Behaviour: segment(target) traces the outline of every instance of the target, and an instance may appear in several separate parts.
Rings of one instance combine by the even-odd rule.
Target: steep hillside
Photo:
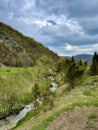
[[[29,37],[25,36],[20,32],[16,30],[15,30],[9,26],[5,24],[0,22],[0,64],[2,64],[8,66],[31,66],[35,64],[36,60],[40,57],[44,55],[48,56],[50,58],[55,59],[54,62],[57,58],[58,60],[58,56],[47,48],[45,47],[44,46],[33,39]]]

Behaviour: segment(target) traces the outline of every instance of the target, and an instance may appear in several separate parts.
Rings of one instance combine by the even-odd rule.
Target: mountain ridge
[[[21,67],[25,66],[24,63],[23,63],[24,61],[27,65],[26,66],[30,66],[34,65],[37,59],[42,56],[45,55],[53,59],[58,59],[58,55],[50,50],[46,47],[44,46],[40,43],[36,41],[32,38],[24,35],[20,32],[14,29],[8,25],[7,25],[4,23],[0,22],[0,47],[1,45],[0,50],[0,63],[5,65],[8,66],[14,66],[18,67],[17,66]]]
[[[77,54],[79,55],[75,55],[73,56],[76,61],[81,60],[86,61],[91,64],[93,56],[94,55],[88,54]],[[70,59],[71,57],[70,56],[66,56],[66,58]]]

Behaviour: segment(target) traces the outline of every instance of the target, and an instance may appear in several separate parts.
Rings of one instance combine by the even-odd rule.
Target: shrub
[[[83,93],[84,95],[89,96],[91,95],[91,91],[87,90],[86,89]]]
[[[91,128],[95,127],[96,123],[94,121],[90,121],[88,124],[88,127]]]
[[[96,113],[92,113],[89,115],[90,116],[88,117],[92,119],[97,118],[97,114]]]

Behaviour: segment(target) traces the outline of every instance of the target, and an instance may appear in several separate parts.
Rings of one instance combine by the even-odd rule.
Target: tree
[[[34,107],[35,111],[39,106],[39,101],[41,94],[39,87],[37,83],[36,82],[33,88],[32,86],[32,96]]]
[[[16,67],[23,67],[23,55],[20,51],[17,55],[16,60]]]
[[[93,57],[92,62],[90,69],[91,76],[92,75],[94,76],[98,74],[98,56],[97,52],[95,52]]]
[[[75,83],[75,82],[77,79],[78,78],[82,75],[84,70],[83,67],[78,66],[76,63],[72,63],[72,65],[71,63],[67,71],[67,76],[66,74],[67,78],[68,83],[69,81],[70,87],[70,88],[74,88],[75,86],[74,87]]]
[[[67,78],[69,83],[72,89],[73,87],[74,89],[74,82],[76,78],[76,70],[75,65],[77,64],[74,63],[70,65],[67,72]]]
[[[70,60],[71,63],[74,63],[75,61],[74,57],[72,56]]]
[[[81,60],[81,58],[78,62],[79,66],[82,66],[83,64]]]
[[[15,78],[12,79],[14,80],[9,80],[6,82],[5,83],[3,79],[2,78],[2,83],[0,79],[1,84],[0,85],[0,102],[2,110],[2,113],[6,115],[7,114],[11,114],[9,113],[13,112],[14,107],[17,105],[18,105],[20,97],[20,93],[19,89],[15,83]]]
[[[67,67],[69,63],[69,60],[65,58],[60,58],[58,62],[57,68],[57,72],[64,71]]]
[[[91,61],[95,62],[95,60],[98,64],[98,56],[97,52],[95,52],[93,58],[93,60]]]
[[[93,62],[92,62],[90,70],[92,76],[94,76],[98,74],[98,70],[96,69],[98,69],[98,65],[96,61],[95,61]]]
[[[46,113],[47,109],[52,109],[52,108],[54,105],[54,99],[53,94],[50,89],[50,86],[48,86],[46,90],[43,91],[42,95],[43,109]]]
[[[84,65],[87,66],[87,61],[86,62],[85,60]]]
[[[50,70],[53,65],[52,59],[45,55],[43,55],[43,56],[38,59],[37,58],[36,65],[38,69],[38,75],[37,73],[38,77],[39,79],[39,77],[43,78],[48,76],[50,72]]]

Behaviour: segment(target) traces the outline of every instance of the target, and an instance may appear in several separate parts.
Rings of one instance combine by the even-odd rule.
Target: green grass
[[[88,124],[88,127],[91,128],[92,128],[96,126],[96,122],[92,121],[91,120]]]
[[[97,114],[95,113],[91,113],[89,116],[90,120],[91,119],[97,118]]]
[[[77,103],[72,104],[64,108],[63,108],[56,112],[50,115],[46,118],[38,125],[32,128],[32,130],[46,130],[47,127],[51,121],[52,121],[60,115],[60,113],[64,112],[65,111],[73,110],[74,108],[78,106],[78,107],[82,107],[86,106],[90,107],[91,106],[98,106],[98,103],[97,102],[89,104],[88,102],[86,103],[81,103],[77,102]],[[92,126],[95,124],[91,122],[91,123],[87,125]]]
[[[37,115],[36,114],[36,119],[30,118],[32,119],[28,120],[22,124],[17,126],[16,130],[22,130],[24,128],[25,124],[26,123],[28,127],[28,130],[46,130],[47,127],[51,121],[52,121],[63,112],[65,111],[72,110],[76,107],[79,106],[79,107],[83,107],[88,106],[86,107],[94,106],[98,107],[98,86],[97,88],[98,84],[98,76],[94,77],[89,77],[91,76],[86,77],[84,76],[82,80],[80,85],[76,86],[75,89],[73,89],[69,92],[66,93],[65,91],[61,92],[63,93],[55,99],[55,105],[53,109],[51,110],[49,110],[45,113],[46,112],[42,112]],[[87,86],[92,84],[94,89],[90,90],[90,95],[85,95],[84,92],[87,91],[86,85]],[[97,82],[95,83],[93,82],[96,78]],[[59,86],[58,89],[57,91],[59,91]],[[30,125],[31,124],[33,125]]]
[[[15,68],[16,67],[8,68],[10,67],[6,68],[0,68],[0,96],[1,96],[4,90],[4,89],[9,91],[11,88],[11,91],[13,87],[15,89],[16,87],[19,93],[19,105],[18,103],[15,107],[15,109],[20,107],[23,106],[24,106],[29,103],[32,102],[31,96],[31,92],[33,85],[34,87],[35,80],[38,83],[41,91],[45,90],[50,83],[50,81],[49,80],[45,80],[41,78],[38,79],[37,77],[38,73],[38,69],[35,67],[31,67],[24,69],[26,68],[17,68],[19,67]],[[0,108],[0,113],[3,113],[2,106]],[[0,104],[1,106],[1,102]]]
[[[39,113],[40,113],[41,109],[40,107],[39,110],[38,108],[35,112],[35,110],[30,110],[32,111],[28,112],[26,116],[18,122],[16,127],[12,128],[12,130],[16,129],[18,125],[19,126],[22,125],[24,123],[28,120],[35,116]]]
[[[88,106],[98,106],[98,76],[92,77],[94,76],[88,76],[87,72],[86,74],[84,74],[82,78],[78,83],[75,88],[70,91],[66,93],[66,88],[68,87],[68,83],[64,85],[62,81],[62,73],[60,76],[60,74],[56,76],[58,82],[59,79],[59,81],[62,86],[58,86],[57,93],[55,100],[54,108],[52,110],[48,110],[46,113],[41,110],[38,110],[36,117],[37,118],[33,118],[35,117],[35,113],[32,111],[28,113],[26,117],[21,120],[14,129],[17,130],[21,130],[24,128],[25,124],[25,122],[28,126],[28,130],[46,130],[47,127],[50,122],[52,121],[63,112],[68,110],[72,110],[77,106],[81,107]],[[15,68],[0,68],[0,73],[1,81],[7,82],[12,81],[14,82],[15,80],[15,85],[18,86],[21,92],[22,97],[21,101],[24,105],[29,103],[30,102],[29,97],[30,99],[30,94],[32,86],[33,86],[35,81],[39,84],[40,88],[41,92],[42,91],[47,88],[47,87],[50,83],[50,81],[45,79],[41,78],[38,79],[38,68],[34,67],[28,68],[27,69],[23,68],[17,68],[13,67]],[[86,86],[88,85],[92,85],[93,87],[93,89],[91,90],[87,90]],[[62,93],[59,94],[59,90],[60,92],[62,89]],[[96,81],[96,82],[93,81],[97,80]],[[3,82],[0,83],[3,84]]]

